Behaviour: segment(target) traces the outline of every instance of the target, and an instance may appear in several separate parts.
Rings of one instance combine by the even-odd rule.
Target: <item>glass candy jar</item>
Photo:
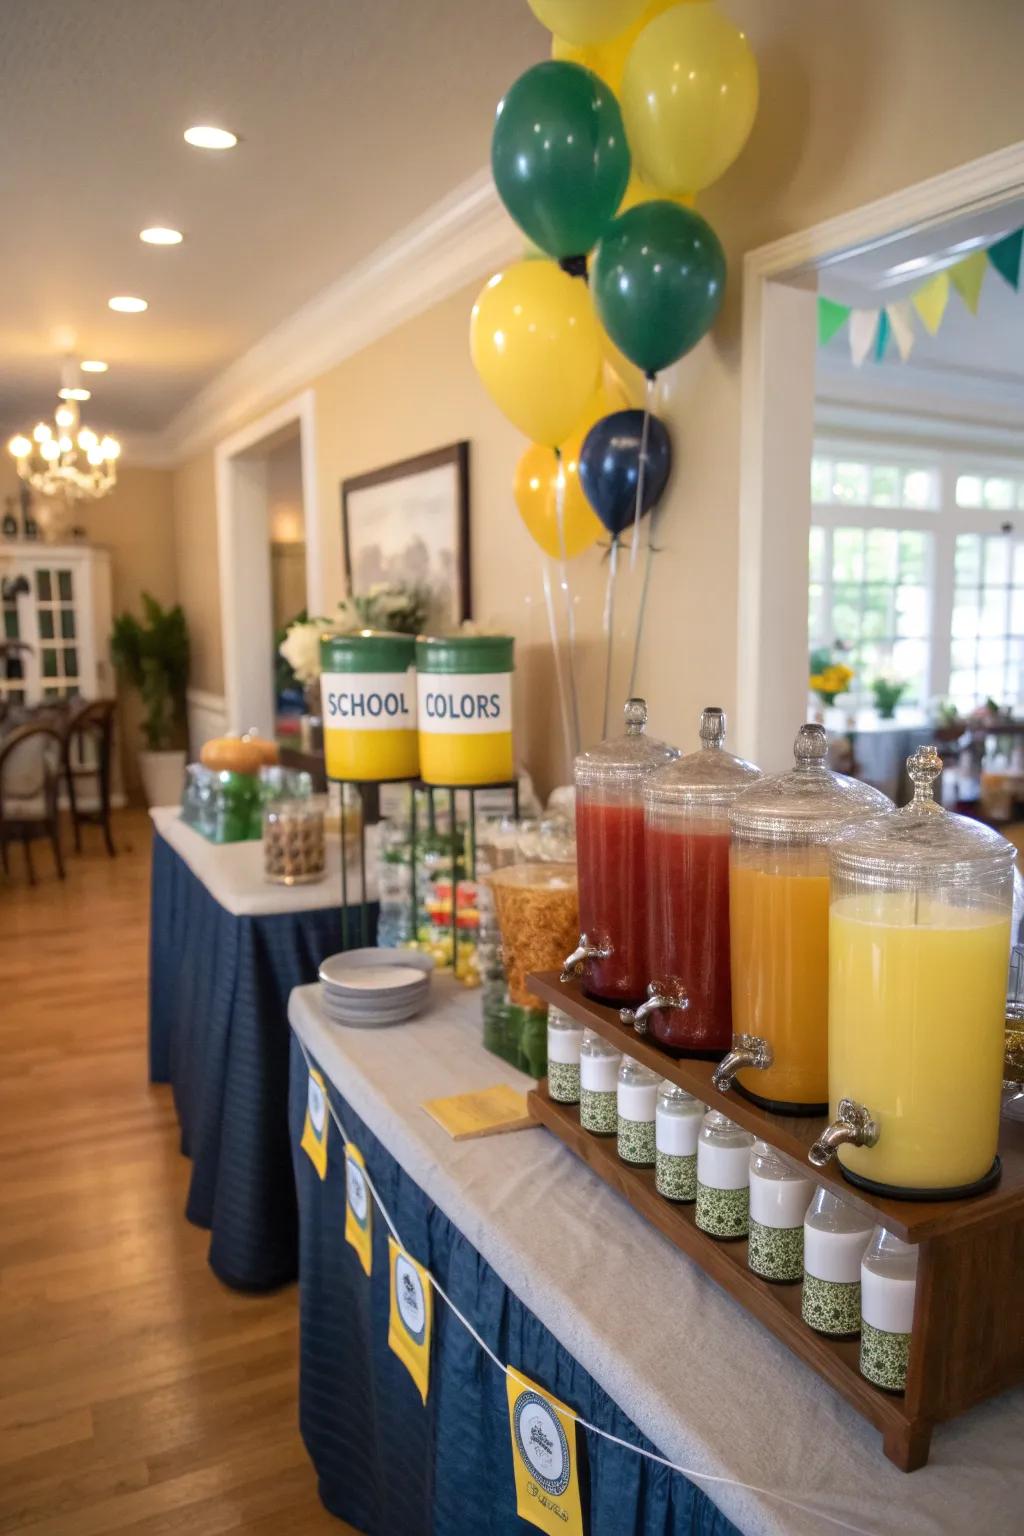
[[[551,1007],[548,1014],[547,1027],[547,1069],[548,1091],[550,1098],[557,1102],[571,1104],[578,1103],[580,1096],[580,1050],[584,1029],[571,1017],[555,1007]]]
[[[873,1231],[873,1223],[848,1203],[830,1191],[819,1187],[804,1220],[804,1273],[802,1293],[802,1316],[804,1321],[817,1332],[836,1337],[854,1337],[859,1333],[861,1300],[861,1262]]]
[[[583,1129],[599,1135],[613,1135],[617,1133],[617,1081],[621,1053],[594,1032],[585,1029],[580,1046],[580,1123]]]
[[[918,1251],[916,1245],[906,1243],[883,1227],[877,1227],[861,1263],[861,1320],[860,1371],[869,1380],[889,1392],[905,1391],[915,1303]]]
[[[829,1069],[833,1122],[810,1150],[811,1162],[822,1167],[836,1149],[845,1177],[878,1193],[914,1198],[957,1197],[985,1188],[998,1177],[997,1146],[1003,1071],[1007,966],[1010,948],[1014,847],[993,829],[943,810],[932,796],[942,763],[934,747],[922,747],[907,760],[914,800],[896,814],[858,827],[834,844],[831,863]]]
[[[658,1090],[655,1133],[656,1150],[655,1163],[656,1189],[667,1199],[682,1202],[694,1202],[697,1192],[697,1147],[706,1106],[677,1085],[664,1080]]]
[[[630,699],[625,706],[625,734],[607,739],[575,759],[577,868],[579,873],[580,935],[578,948],[564,961],[563,980],[578,975],[588,996],[616,1004],[632,1004],[642,1000],[650,973],[647,961],[646,883],[644,849],[643,787],[649,774],[678,755],[675,749],[645,735],[647,708],[643,699]]]
[[[323,880],[326,870],[324,819],[323,808],[307,799],[284,799],[270,802],[264,809],[263,820],[264,875],[269,882],[290,886]]]
[[[697,1185],[695,1219],[697,1227],[716,1238],[729,1239],[746,1237],[749,1224],[749,1154],[754,1138],[717,1110],[709,1110],[702,1123],[697,1150]]]
[[[622,1056],[617,1079],[617,1149],[619,1158],[628,1163],[641,1166],[653,1166],[655,1162],[655,1128],[657,1097],[661,1080],[657,1074],[628,1056]]]
[[[622,1021],[642,1033],[649,1030],[660,1045],[672,1051],[722,1056],[732,1042],[729,909],[729,810],[737,795],[763,776],[755,766],[724,751],[725,715],[720,708],[705,708],[700,719],[701,749],[664,765],[648,776],[643,787],[647,900],[648,999],[638,1008],[621,1010]]]
[[[827,1108],[829,845],[849,824],[893,808],[887,797],[871,787],[827,769],[827,738],[821,725],[803,725],[795,738],[795,767],[786,773],[761,780],[736,798],[730,813],[730,928],[734,1048],[715,1071],[715,1086],[726,1092],[736,1076],[740,1088],[756,1103],[783,1114],[823,1114]]]
[[[751,1152],[749,1167],[750,1193],[748,1263],[750,1269],[766,1279],[779,1282],[800,1281],[803,1271],[804,1218],[814,1190],[812,1181],[766,1142],[757,1139]]]

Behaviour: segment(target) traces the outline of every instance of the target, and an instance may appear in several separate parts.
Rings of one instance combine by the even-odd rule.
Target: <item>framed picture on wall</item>
[[[364,596],[381,582],[419,589],[425,594],[428,614],[426,630],[445,633],[472,616],[470,569],[469,443],[463,441],[342,481],[341,504],[345,571],[349,595]]]

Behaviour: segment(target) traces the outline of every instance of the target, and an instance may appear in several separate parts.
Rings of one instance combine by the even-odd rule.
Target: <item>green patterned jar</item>
[[[549,1011],[547,1029],[547,1071],[549,1096],[553,1101],[569,1104],[578,1103],[580,1099],[580,1048],[584,1029],[561,1010],[552,1007]]]
[[[705,1106],[698,1100],[673,1083],[664,1081],[659,1089],[656,1110],[655,1139],[656,1143],[655,1172],[656,1189],[664,1198],[681,1202],[694,1202],[697,1192],[697,1147]]]
[[[580,1045],[580,1123],[584,1129],[598,1135],[615,1135],[618,1128],[617,1099],[617,1082],[620,1052],[592,1031],[585,1030]]]
[[[622,1057],[617,1080],[617,1155],[625,1162],[640,1166],[653,1166],[655,1161],[655,1120],[658,1088],[661,1081],[657,1074],[628,1056]]]
[[[804,1173],[762,1139],[754,1142],[750,1160],[750,1227],[748,1251],[748,1265],[751,1271],[772,1282],[798,1282],[803,1274],[803,1221],[814,1191],[814,1184]]]
[[[749,1221],[749,1154],[754,1138],[742,1130],[719,1111],[710,1110],[704,1118],[698,1143],[697,1162],[696,1226],[711,1236],[721,1239],[736,1239],[747,1236]]]
[[[818,1188],[804,1221],[804,1275],[802,1297],[802,1319],[816,1331],[834,1337],[856,1337],[860,1330],[861,1292],[861,1263],[873,1230],[872,1223],[848,1202],[824,1188]]]
[[[897,1393],[905,1391],[915,1303],[918,1254],[917,1246],[902,1241],[886,1229],[879,1227],[875,1231],[861,1264],[861,1330],[860,1371],[867,1379],[887,1391]]]

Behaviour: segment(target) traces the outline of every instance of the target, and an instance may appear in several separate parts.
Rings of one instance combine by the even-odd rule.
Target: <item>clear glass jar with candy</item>
[[[726,719],[720,707],[703,710],[700,722],[701,749],[663,765],[648,776],[643,787],[647,884],[647,951],[649,968],[646,1001],[634,1010],[622,1010],[622,1020],[672,1052],[721,1057],[732,1042],[729,906],[729,810],[739,794],[762,777],[758,768],[724,750]]]
[[[643,997],[650,974],[647,958],[647,896],[644,845],[643,787],[650,773],[679,755],[676,749],[646,735],[647,708],[644,700],[633,698],[625,704],[625,733],[606,740],[577,757],[573,766],[576,795],[576,835],[581,934],[578,947],[565,961],[563,978],[578,975],[588,996],[622,1006],[639,1002]]]

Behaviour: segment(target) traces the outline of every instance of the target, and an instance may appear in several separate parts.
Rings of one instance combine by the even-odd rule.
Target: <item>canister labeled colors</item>
[[[514,775],[512,736],[512,703],[513,639],[505,636],[458,636],[444,639],[420,638],[416,643],[420,776],[428,784],[470,786],[509,781]]]
[[[342,636],[324,636],[321,641],[321,688],[326,772],[330,779],[362,781],[388,781],[418,776],[418,746],[413,637],[370,630]]]

